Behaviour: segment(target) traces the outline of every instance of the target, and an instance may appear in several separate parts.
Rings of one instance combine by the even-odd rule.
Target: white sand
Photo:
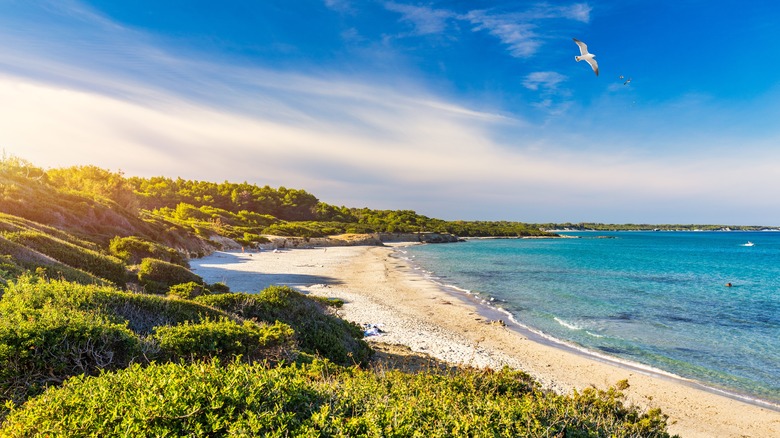
[[[314,295],[339,298],[347,302],[339,312],[342,317],[360,324],[377,324],[384,333],[372,338],[385,343],[406,345],[416,352],[422,352],[448,362],[483,367],[499,368],[505,365],[528,372],[549,388],[562,392],[594,386],[603,389],[626,378],[631,386],[625,392],[630,402],[647,409],[659,407],[669,418],[669,431],[686,437],[780,437],[780,412],[703,390],[692,383],[584,355],[546,342],[540,342],[536,336],[491,322],[500,316],[482,312],[482,308],[468,299],[450,294],[415,273],[406,262],[392,255],[392,248],[358,246],[264,251],[260,253],[222,252],[191,262],[194,271],[210,283],[222,281],[234,291],[255,293],[272,284],[287,285]]]

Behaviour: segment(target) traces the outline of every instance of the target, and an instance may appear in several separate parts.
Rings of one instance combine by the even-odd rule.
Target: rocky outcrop
[[[463,240],[456,236],[448,233],[426,232],[422,232],[418,233],[377,233],[382,242],[409,242],[432,243],[442,243],[457,242]]]
[[[261,249],[296,248],[306,248],[336,246],[382,246],[386,243],[401,243],[405,242],[416,243],[441,243],[462,241],[456,236],[444,233],[423,232],[425,233],[382,233],[360,234],[347,234],[313,238],[278,236],[264,236],[270,241],[256,246]]]

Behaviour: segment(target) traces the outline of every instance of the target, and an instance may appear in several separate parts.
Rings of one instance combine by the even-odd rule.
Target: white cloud
[[[535,91],[540,89],[549,91],[553,91],[557,90],[559,84],[567,79],[566,76],[556,72],[550,71],[545,71],[541,72],[534,72],[527,75],[523,82],[523,86],[531,90]]]
[[[413,36],[440,34],[446,32],[450,20],[470,22],[473,32],[485,31],[497,38],[500,42],[507,46],[509,52],[513,57],[526,58],[533,56],[541,47],[545,32],[540,30],[539,21],[547,19],[567,19],[588,23],[592,7],[584,3],[565,6],[555,6],[547,4],[537,5],[524,11],[505,13],[496,13],[485,10],[472,10],[460,15],[450,10],[387,1],[384,8],[401,14],[401,20],[411,23],[414,28]]]
[[[521,14],[525,19],[532,20],[549,19],[564,18],[578,21],[588,23],[590,19],[590,14],[592,7],[585,3],[579,3],[574,5],[564,6],[556,6],[548,4],[541,4],[536,6]]]
[[[555,126],[540,126],[489,111],[481,111],[411,84],[389,84],[383,78],[304,74],[198,61],[169,55],[142,37],[106,23],[101,29],[114,29],[86,48],[62,43],[61,56],[51,57],[52,47],[37,41],[9,45],[0,55],[0,100],[0,148],[45,167],[87,164],[126,171],[130,175],[163,175],[215,181],[245,181],[306,189],[327,202],[376,208],[411,208],[431,216],[458,219],[575,220],[697,222],[698,213],[728,203],[723,215],[743,212],[753,223],[771,223],[780,211],[766,201],[764,188],[780,185],[775,137],[758,146],[743,135],[730,137],[722,130],[701,130],[699,123],[690,124],[700,137],[680,136],[678,129],[646,128],[638,125],[670,119],[656,115],[669,112],[711,119],[713,113],[699,97],[649,110],[634,107],[630,115],[576,108],[578,118],[556,120]],[[538,71],[523,77],[523,85],[543,96],[536,105],[552,112],[560,110],[566,76],[550,71]],[[490,33],[509,18],[481,14],[479,21]],[[740,148],[723,147],[704,153],[684,145],[741,144]],[[708,215],[708,222],[745,223],[745,219],[724,220]],[[609,109],[608,102],[597,102],[600,109]],[[678,211],[670,210],[668,205],[685,206]],[[764,104],[773,109],[775,100]],[[586,16],[583,10],[571,16]]]
[[[281,107],[273,98],[267,101],[269,112],[282,111],[288,115],[278,118],[227,111],[160,93],[143,102],[132,102],[113,97],[36,83],[26,79],[0,76],[0,142],[6,150],[47,168],[88,163],[111,169],[121,169],[131,175],[163,175],[215,181],[230,180],[303,188],[333,203],[380,208],[412,208],[429,215],[457,218],[531,219],[519,213],[542,215],[552,199],[559,210],[598,213],[593,207],[642,211],[692,199],[704,203],[720,202],[725,197],[747,203],[764,203],[752,188],[780,184],[772,169],[773,159],[747,160],[742,152],[723,155],[671,162],[665,156],[655,160],[626,153],[615,155],[593,148],[602,138],[538,137],[542,133],[524,123],[487,113],[480,113],[445,100],[401,93],[382,86],[302,77],[287,77],[283,87],[297,88],[300,93]],[[511,129],[518,134],[512,146],[492,139],[496,129]],[[263,98],[263,94],[249,94],[247,100]],[[564,141],[577,146],[566,150]]]
[[[393,2],[385,2],[385,8],[391,11],[400,13],[402,17],[401,20],[411,23],[415,27],[414,35],[440,34],[446,30],[448,20],[455,17],[455,14],[447,10],[441,9],[436,9],[420,6],[415,6]]]
[[[579,21],[586,23],[590,22],[590,13],[592,9],[589,5],[584,3],[580,3],[567,7],[561,7],[563,16]]]
[[[523,58],[533,56],[541,45],[538,35],[534,31],[535,26],[531,23],[519,22],[515,21],[511,16],[497,15],[490,15],[484,11],[477,10],[466,13],[465,18],[475,26],[472,30],[477,31],[485,30],[496,37],[507,46],[511,56]]]
[[[325,5],[329,8],[338,12],[347,13],[352,13],[354,10],[350,0],[324,0]]]

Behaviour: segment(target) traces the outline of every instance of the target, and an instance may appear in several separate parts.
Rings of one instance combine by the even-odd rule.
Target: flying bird
[[[623,85],[627,85],[631,82],[632,78],[628,78],[623,84]]]
[[[582,60],[586,61],[591,67],[598,77],[599,72],[598,65],[594,58],[595,58],[595,55],[588,52],[586,44],[580,41],[573,37],[573,40],[579,47],[581,54],[580,56],[575,56],[575,60],[578,62]]]

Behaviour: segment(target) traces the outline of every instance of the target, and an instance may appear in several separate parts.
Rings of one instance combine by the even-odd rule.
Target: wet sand
[[[191,262],[192,269],[209,283],[223,281],[235,292],[257,292],[272,284],[287,285],[314,295],[340,298],[346,302],[339,315],[358,324],[375,324],[383,333],[366,340],[407,346],[412,350],[450,363],[481,367],[501,368],[506,365],[530,373],[547,388],[561,392],[593,386],[604,389],[625,378],[630,385],[625,391],[628,402],[646,409],[659,408],[669,416],[669,431],[685,437],[780,437],[780,412],[719,394],[691,382],[585,354],[540,337],[506,320],[502,314],[484,307],[465,294],[451,293],[418,275],[405,261],[393,255],[393,249],[388,247],[354,246],[264,251],[257,253],[221,252]]]

